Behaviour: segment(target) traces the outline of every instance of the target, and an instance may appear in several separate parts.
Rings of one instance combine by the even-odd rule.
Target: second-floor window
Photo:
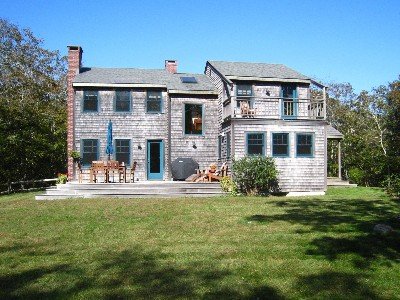
[[[185,131],[184,129],[185,134],[201,134],[204,132],[202,131],[203,125],[203,105],[201,104],[184,104],[184,121]]]
[[[84,91],[83,96],[83,112],[98,112],[98,91]]]
[[[131,108],[131,102],[130,91],[126,90],[117,90],[115,96],[115,111],[118,112],[130,112]]]
[[[162,111],[162,92],[160,91],[149,91],[147,92],[146,111],[149,113],[161,113]]]
[[[237,98],[237,107],[240,107],[240,102],[241,102],[245,101],[249,103],[250,107],[251,105],[250,97],[252,96],[252,86],[248,84],[244,85],[245,84],[238,84],[237,86],[237,90],[236,94]]]

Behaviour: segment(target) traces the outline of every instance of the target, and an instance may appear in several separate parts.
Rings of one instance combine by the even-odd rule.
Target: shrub
[[[388,177],[385,182],[385,188],[387,193],[392,196],[398,198],[400,198],[400,175],[392,175]]]
[[[364,184],[364,180],[365,176],[364,171],[358,168],[351,168],[348,173],[349,181],[353,183],[355,183],[359,185],[363,185]]]
[[[234,182],[231,177],[227,176],[226,176],[222,178],[220,182],[222,190],[227,193],[231,194],[231,195],[235,196],[239,194],[238,191],[236,184]]]
[[[60,174],[62,173],[58,174],[58,177],[56,183],[59,184],[65,184],[67,181],[67,174]]]
[[[278,181],[277,177],[278,173],[273,158],[262,156],[247,156],[233,162],[233,180],[239,192],[248,195],[270,194],[270,193],[279,191]]]

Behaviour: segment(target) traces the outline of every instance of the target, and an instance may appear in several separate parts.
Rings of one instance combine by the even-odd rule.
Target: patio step
[[[54,189],[47,189],[45,194],[36,196],[36,200],[50,200],[74,198],[142,198],[157,197],[161,198],[180,197],[202,197],[219,196],[224,194],[219,183],[198,183],[176,182],[172,182],[154,182],[120,183],[84,183],[80,184],[75,182],[64,184],[60,184]]]
[[[328,177],[327,180],[327,186],[331,186],[346,187],[357,187],[357,184],[352,184],[348,182],[350,181],[346,181],[336,177]]]

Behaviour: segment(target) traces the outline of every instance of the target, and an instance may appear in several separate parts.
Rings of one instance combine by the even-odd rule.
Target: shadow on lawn
[[[364,271],[372,268],[371,264],[376,261],[383,266],[390,267],[400,262],[400,221],[398,217],[400,213],[400,207],[398,202],[387,200],[349,200],[337,199],[333,200],[307,199],[301,200],[295,199],[291,201],[272,201],[267,203],[281,208],[284,212],[276,215],[264,214],[259,214],[246,217],[246,221],[251,221],[266,225],[276,221],[284,221],[293,224],[304,225],[305,229],[296,230],[295,233],[309,233],[320,235],[309,242],[309,248],[305,250],[305,254],[315,256],[322,256],[326,259],[331,260],[341,259],[342,255],[351,254],[345,259],[350,259],[357,271],[353,274],[342,272],[329,272],[305,276],[298,279],[298,286],[305,296],[321,298],[350,294],[357,298],[380,298],[365,283],[367,276]],[[396,230],[388,235],[373,234],[373,226],[379,223],[388,224]]]
[[[228,271],[218,270],[214,266],[199,264],[178,266],[170,263],[172,260],[165,255],[136,246],[128,250],[102,252],[95,255],[84,265],[65,259],[68,263],[60,264],[52,261],[52,253],[43,259],[41,264],[25,268],[6,275],[0,275],[0,299],[24,299],[67,298],[72,297],[110,299],[130,298],[135,299],[170,298],[196,298],[215,299],[219,298],[240,299],[283,299],[276,290],[267,286],[252,287],[248,286],[227,286],[222,280],[232,274]],[[20,246],[1,249],[0,255],[6,252],[20,251],[31,254],[32,250],[28,245],[25,249]],[[46,256],[45,251],[40,251],[41,255]]]

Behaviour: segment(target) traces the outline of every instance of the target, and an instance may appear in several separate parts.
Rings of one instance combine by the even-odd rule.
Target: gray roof
[[[208,61],[218,72],[225,76],[250,77],[268,78],[279,79],[291,79],[310,80],[310,78],[282,64],[253,63],[245,62],[237,62],[215,61]]]
[[[328,125],[327,128],[327,138],[330,139],[343,139],[344,135],[332,126],[330,125]]]
[[[203,74],[193,74],[181,73],[171,74],[162,69],[147,69],[125,68],[81,68],[80,72],[74,79],[73,83],[88,84],[136,84],[165,86],[169,90],[174,90],[190,92],[197,91],[215,93],[217,92],[215,87],[207,76]],[[180,77],[195,77],[198,83],[182,83]]]

